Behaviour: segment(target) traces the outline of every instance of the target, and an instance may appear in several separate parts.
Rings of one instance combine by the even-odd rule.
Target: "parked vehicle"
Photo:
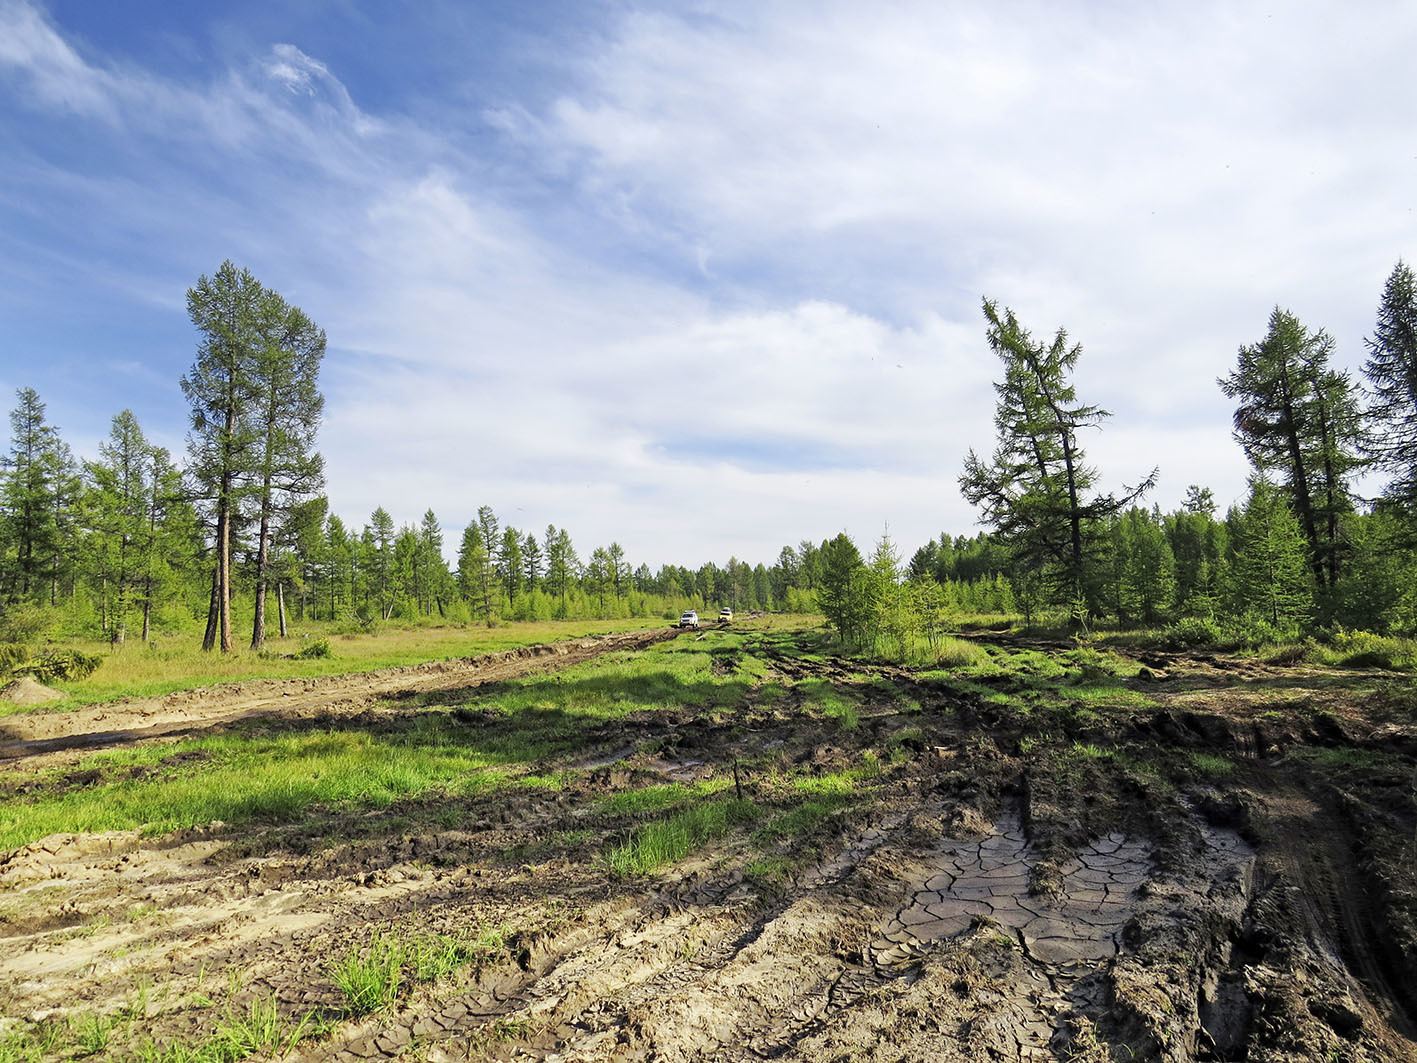
[[[733,613],[732,609],[728,607],[725,607],[720,610],[719,617],[719,623],[730,623],[733,619]]]
[[[682,629],[685,628],[699,628],[700,624],[697,612],[693,610],[688,610],[682,613],[677,626]]]

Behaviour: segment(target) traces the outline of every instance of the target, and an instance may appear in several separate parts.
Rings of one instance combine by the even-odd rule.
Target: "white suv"
[[[699,626],[699,618],[697,612],[693,610],[689,610],[682,613],[677,626],[680,628],[692,628],[697,629]]]

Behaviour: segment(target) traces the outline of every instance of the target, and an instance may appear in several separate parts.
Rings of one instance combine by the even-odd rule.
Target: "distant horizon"
[[[76,455],[93,459],[114,415],[130,407],[151,439],[184,459],[187,411],[178,383],[197,352],[184,293],[230,257],[326,329],[324,452],[331,509],[357,531],[380,505],[402,526],[436,512],[449,554],[481,504],[524,533],[566,527],[581,554],[618,540],[633,565],[772,564],[782,546],[849,532],[865,553],[887,525],[904,558],[939,534],[983,531],[955,486],[967,449],[992,450],[995,362],[985,343],[981,297],[1011,307],[1038,339],[1062,327],[1085,349],[1074,380],[1080,398],[1114,415],[1081,443],[1109,490],[1161,469],[1147,504],[1175,510],[1190,483],[1211,488],[1219,511],[1242,499],[1250,467],[1231,436],[1231,405],[1216,385],[1279,304],[1336,338],[1335,364],[1359,378],[1384,281],[1396,261],[1417,259],[1417,166],[1404,80],[1417,11],[1199,5],[1063,10],[1040,3],[984,12],[780,3],[706,14],[682,5],[425,5],[397,15],[373,3],[291,11],[276,3],[134,12],[73,1],[0,0],[0,276],[0,390],[34,387]]]

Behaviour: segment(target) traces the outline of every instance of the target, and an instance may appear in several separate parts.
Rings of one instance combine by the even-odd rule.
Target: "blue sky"
[[[974,515],[954,486],[966,449],[992,447],[993,360],[983,342],[981,296],[1010,305],[1037,335],[1063,325],[1083,347],[1078,393],[1115,416],[1084,444],[1111,487],[1162,468],[1155,502],[1171,508],[1193,481],[1211,486],[1223,503],[1241,496],[1246,472],[1216,382],[1279,304],[1334,335],[1342,365],[1360,366],[1383,281],[1397,259],[1417,257],[1417,125],[1407,73],[1417,39],[1417,9],[1373,5],[773,3],[733,4],[338,2],[191,4],[0,0],[0,391],[36,387],[71,446],[91,457],[117,411],[132,407],[151,436],[180,452],[187,419],[178,381],[196,352],[184,291],[228,257],[306,310],[327,331],[325,451],[332,508],[357,526],[380,504],[404,523],[433,507],[450,541],[483,503],[522,529],[567,526],[582,553],[618,538],[634,562],[771,561],[782,544],[848,530],[864,545],[888,526],[906,553],[939,531],[972,532]]]

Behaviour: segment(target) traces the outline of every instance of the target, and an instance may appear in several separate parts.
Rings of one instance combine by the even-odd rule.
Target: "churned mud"
[[[1289,668],[1212,656],[1148,655],[1098,695],[1082,685],[1039,687],[1008,671],[985,682],[799,652],[781,640],[715,655],[714,674],[729,674],[747,651],[762,664],[731,705],[644,710],[587,728],[584,747],[535,765],[557,786],[429,798],[357,814],[316,811],[299,822],[209,826],[158,837],[131,832],[53,837],[0,856],[0,1002],[12,1030],[33,1030],[83,1014],[115,1017],[108,1055],[200,1038],[256,1001],[274,1002],[282,1017],[320,1016],[320,1033],[295,1045],[289,1059],[656,1061],[758,1060],[1417,1060],[1417,697],[1408,678]],[[56,717],[7,719],[6,768],[53,780],[81,748],[167,739],[258,713],[283,721],[344,713],[374,728],[398,728],[428,705],[449,706],[467,728],[495,727],[484,714],[459,708],[472,686],[650,644],[664,632],[546,653],[355,680],[272,685]],[[602,855],[655,813],[615,814],[609,799],[652,785],[717,782],[755,808],[755,817],[651,875],[616,875]],[[406,988],[390,1008],[354,1016],[329,975],[332,962],[383,934],[482,942],[451,972]],[[859,719],[849,725],[816,710],[807,690],[849,695]],[[804,814],[814,778],[831,797]],[[1065,656],[1070,647],[1031,646],[1041,660]],[[826,786],[854,771],[855,788]]]

